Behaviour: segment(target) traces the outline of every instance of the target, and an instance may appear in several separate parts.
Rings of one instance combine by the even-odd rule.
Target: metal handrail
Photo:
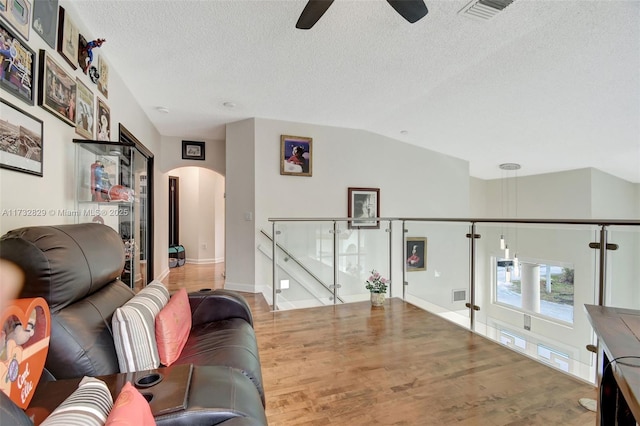
[[[604,298],[606,281],[606,260],[607,226],[640,226],[640,220],[634,219],[559,219],[491,218],[421,218],[413,217],[409,218],[397,217],[373,217],[366,219],[372,221],[385,221],[392,222],[401,221],[404,230],[406,222],[434,222],[467,223],[471,225],[471,249],[475,249],[474,233],[475,225],[480,223],[523,224],[573,225],[586,225],[597,226],[601,227],[600,238],[599,275],[598,302],[600,306],[605,304]],[[274,225],[278,222],[324,222],[329,221],[333,222],[342,221],[349,222],[360,220],[350,217],[335,217],[329,218],[271,218],[267,219]],[[473,300],[475,287],[475,277],[473,273],[470,278],[471,297]],[[474,266],[474,253],[471,253],[471,267],[473,272]],[[473,312],[471,318],[471,326],[473,329]],[[470,309],[474,310],[474,306],[470,303]],[[403,272],[403,287],[405,277]]]
[[[283,252],[286,256],[292,260],[313,278],[328,291],[334,294],[334,291],[319,278],[294,256],[278,243],[275,243],[275,246]],[[269,241],[274,242],[273,238],[262,229],[261,228],[261,233],[267,237]],[[335,294],[335,296],[340,302],[344,303],[344,300]],[[275,282],[273,283],[274,287],[275,287]],[[274,255],[275,258],[275,252]]]
[[[640,219],[547,219],[525,218],[512,219],[506,218],[446,218],[388,217],[372,217],[366,219],[370,221],[408,221],[431,222],[454,222],[477,223],[495,223],[534,224],[561,224],[584,225],[593,225],[604,226],[611,225],[640,226]],[[328,217],[308,218],[269,218],[268,221],[273,222],[310,222],[341,221],[350,222],[363,220],[361,218],[345,217]]]

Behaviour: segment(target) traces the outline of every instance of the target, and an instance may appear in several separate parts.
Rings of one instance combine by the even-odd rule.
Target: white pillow
[[[98,379],[90,377],[84,377],[79,384],[77,389],[58,406],[41,424],[41,426],[67,426],[71,425],[96,426],[101,426],[105,424],[113,405],[113,401],[112,396],[106,384],[102,381]]]
[[[159,368],[160,362],[155,335],[155,318],[160,311],[167,303],[169,299],[169,292],[162,282],[153,281],[122,306],[114,312],[112,320],[112,329],[117,356],[121,373],[140,371]]]

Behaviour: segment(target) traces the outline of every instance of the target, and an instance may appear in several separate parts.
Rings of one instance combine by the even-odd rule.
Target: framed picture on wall
[[[43,177],[43,121],[4,100],[0,99],[0,135],[0,167]]]
[[[348,190],[348,217],[355,219],[348,222],[348,227],[352,229],[379,229],[380,225],[379,221],[370,219],[380,217],[380,188],[356,188],[350,187]]]
[[[33,83],[35,76],[35,71],[36,59],[35,52],[17,38],[6,23],[0,20],[0,40],[4,40],[5,47],[0,47],[0,60],[2,63],[2,72],[0,72],[0,87],[30,105],[34,105],[34,96]]]
[[[70,125],[75,127],[76,105],[76,80],[72,77],[59,65],[53,59],[46,51],[40,50],[39,103],[38,104],[58,118]]]
[[[76,133],[88,139],[93,139],[95,118],[94,99],[93,92],[78,78],[76,78],[77,89],[76,94]]]
[[[32,27],[51,48],[55,49],[56,45],[57,33],[58,11],[58,0],[35,0],[33,6],[33,20]]]
[[[205,160],[205,142],[190,141],[182,140],[182,159],[195,160]]]
[[[29,41],[29,35],[32,9],[31,0],[0,0],[0,14],[18,33],[25,41]]]
[[[406,267],[407,272],[420,271],[425,271],[427,262],[427,238],[421,237],[406,237]]]
[[[79,35],[78,29],[63,7],[59,7],[58,24],[58,37],[57,50],[67,62],[74,70],[77,68],[78,57]]]
[[[102,141],[109,141],[111,136],[110,134],[111,128],[111,124],[110,109],[103,100],[98,97],[97,104],[96,120],[97,132],[97,140]]]
[[[97,68],[99,76],[97,83],[98,90],[103,94],[105,98],[108,98],[108,92],[109,70],[109,65],[105,59],[104,54],[99,54],[97,62]]]
[[[281,135],[281,154],[280,158],[281,162],[280,175],[306,176],[312,176],[312,138],[296,136]]]

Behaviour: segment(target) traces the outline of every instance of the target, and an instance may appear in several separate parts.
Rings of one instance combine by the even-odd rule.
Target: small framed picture
[[[98,90],[103,94],[105,98],[108,98],[108,92],[109,70],[109,65],[105,59],[103,54],[98,55],[97,66],[99,77],[97,83]]]
[[[76,133],[81,136],[87,139],[93,139],[94,131],[95,116],[94,103],[95,105],[93,92],[78,78],[76,78],[77,89],[76,96]]]
[[[312,138],[296,136],[281,135],[281,162],[280,175],[307,176],[312,176]]]
[[[427,238],[421,237],[406,237],[406,268],[407,272],[420,271],[425,271],[427,263]]]
[[[347,223],[350,229],[357,229],[361,228],[370,229],[379,229],[380,225],[379,221],[370,219],[380,217],[380,188],[354,188],[350,187],[348,190],[348,218],[355,218]]]
[[[110,109],[104,101],[98,97],[97,104],[96,122],[97,130],[97,140],[104,141],[110,141],[111,135],[110,136],[111,128]]]
[[[33,6],[33,20],[32,27],[51,48],[55,49],[57,36],[58,10],[58,0],[35,0]]]
[[[74,70],[77,68],[78,57],[79,35],[78,29],[63,7],[59,6],[58,25],[58,37],[57,50]]]
[[[205,142],[190,141],[182,140],[182,159],[197,160],[205,160]]]
[[[39,96],[39,105],[57,117],[71,126],[75,127],[76,105],[76,80],[72,77],[59,65],[54,60],[46,51],[40,50],[40,57]]]
[[[30,105],[34,105],[34,93],[33,84],[35,76],[35,71],[36,59],[35,52],[28,47],[25,43],[20,41],[9,28],[7,24],[0,20],[0,61],[3,65],[0,69],[0,87]]]
[[[0,99],[0,135],[0,167],[43,177],[43,121],[29,114],[4,100]]]
[[[29,41],[30,22],[32,10],[31,1],[29,0],[0,0],[0,15],[22,36],[25,41]]]

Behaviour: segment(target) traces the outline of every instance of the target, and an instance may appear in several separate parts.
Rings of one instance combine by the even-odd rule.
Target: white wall
[[[0,168],[0,212],[15,209],[42,209],[47,212],[46,216],[35,217],[17,216],[9,214],[0,215],[0,233],[4,233],[12,229],[25,226],[74,223],[74,217],[58,215],[57,210],[75,210],[76,189],[78,184],[75,169],[75,147],[71,139],[79,138],[74,129],[38,105],[30,106],[2,90],[2,97],[11,103],[42,120],[44,125],[43,154],[43,177],[38,177]],[[109,74],[109,98],[105,100],[111,111],[111,139],[118,140],[118,124],[121,123],[152,152],[159,153],[160,139],[159,134],[120,77],[116,68],[112,67]],[[55,50],[52,49],[32,30],[28,46],[37,53],[41,49],[46,50],[71,76],[78,77],[92,90],[95,96],[99,93],[95,85],[79,69],[74,71]],[[73,19],[82,34],[89,38],[100,36],[91,32],[77,17],[72,1],[61,0],[60,4]],[[162,233],[158,229],[166,230],[167,213],[156,211],[154,236],[156,244],[166,238],[166,231]],[[167,255],[156,248],[154,255],[154,273],[157,278],[167,268]],[[161,201],[162,197],[161,189],[157,184],[154,190],[155,202]],[[100,54],[104,54],[109,60],[109,46],[106,42],[101,48]],[[36,78],[33,84],[37,100],[37,81],[40,73],[36,71]],[[153,175],[157,182],[160,177],[157,172]]]
[[[265,242],[259,234],[260,229],[272,230],[267,218],[280,217],[347,217],[347,187],[365,187],[380,188],[381,216],[396,216],[465,217],[469,210],[469,179],[467,162],[364,131],[263,119],[253,119],[227,125],[227,235],[235,235],[227,240],[227,285],[258,291],[271,284],[270,262],[262,255],[256,256],[256,245]],[[313,177],[303,177],[280,175],[280,137],[284,134],[311,137],[313,141]],[[243,220],[248,212],[255,216],[255,224]],[[255,273],[250,274],[248,264],[255,265]],[[398,276],[402,263],[393,271]]]
[[[256,154],[254,149],[255,143],[255,119],[249,119],[226,125],[226,211],[225,215],[226,231],[225,265],[226,271],[225,288],[251,292],[256,292],[255,281],[255,235],[254,214],[256,202],[255,177],[254,169]]]
[[[504,184],[502,179],[486,180],[486,202],[485,206],[488,217],[514,217],[523,218],[574,219],[591,219],[591,169],[580,169],[565,172],[551,173],[538,175],[513,177],[509,178],[510,183]],[[503,196],[505,200],[509,197],[510,205],[508,209],[503,206]],[[518,190],[516,196],[515,191],[516,186]],[[518,202],[516,207],[515,202],[516,198]]]
[[[470,197],[470,217],[479,218],[488,217],[487,210],[488,212],[488,196],[487,198],[488,191],[487,187],[489,181],[477,178],[470,177],[470,189],[469,193]]]
[[[636,219],[640,218],[640,212],[637,198],[637,185],[595,169],[591,169],[591,218],[621,219]]]
[[[206,139],[195,139],[184,137],[161,136],[161,153],[159,161],[157,165],[159,172],[166,172],[177,168],[186,167],[200,167],[209,169],[218,173],[223,176],[225,175],[226,166],[225,149],[225,141]],[[182,159],[182,140],[197,140],[205,143],[205,160],[188,160]]]

